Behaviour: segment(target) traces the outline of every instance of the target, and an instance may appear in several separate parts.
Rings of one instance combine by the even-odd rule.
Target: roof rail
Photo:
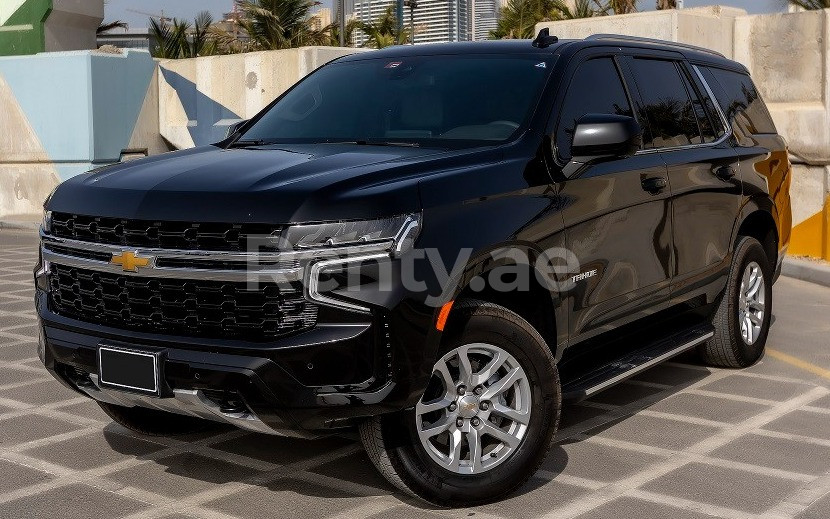
[[[585,38],[586,41],[603,40],[617,40],[635,42],[659,44],[678,48],[702,52],[726,58],[722,53],[706,48],[689,44],[642,37],[624,35],[610,34],[596,34]]]

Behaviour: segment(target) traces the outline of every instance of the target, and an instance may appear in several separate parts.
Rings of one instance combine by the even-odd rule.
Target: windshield
[[[263,143],[295,143],[356,142],[362,144],[404,144],[443,147],[473,146],[503,142],[524,129],[535,107],[552,65],[552,57],[517,55],[452,55],[373,59],[327,65],[311,75],[286,94],[240,137],[240,141]]]

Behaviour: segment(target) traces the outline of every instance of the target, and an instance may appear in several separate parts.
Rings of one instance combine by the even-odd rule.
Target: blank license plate
[[[157,395],[159,394],[158,358],[157,354],[106,346],[99,346],[99,380],[102,385],[117,389],[125,390]]]

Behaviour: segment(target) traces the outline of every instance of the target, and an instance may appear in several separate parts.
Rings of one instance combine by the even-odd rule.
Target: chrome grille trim
[[[271,252],[234,252],[146,248],[96,243],[57,237],[41,232],[42,252],[44,261],[75,267],[117,274],[144,277],[192,279],[241,282],[274,281],[301,281],[303,277],[303,264],[315,260],[339,258],[359,254],[390,252],[393,244],[391,240],[382,242],[342,247],[322,248],[310,250]],[[126,252],[132,252],[144,257],[151,258],[150,265],[135,272],[125,272],[121,266],[90,257],[96,255],[118,255]],[[186,260],[192,265],[186,268],[158,266],[158,260]],[[207,263],[235,263],[242,268],[231,269],[217,269]],[[200,262],[205,263],[204,269],[199,266]]]

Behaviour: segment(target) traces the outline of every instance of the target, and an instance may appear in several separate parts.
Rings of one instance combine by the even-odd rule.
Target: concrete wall
[[[0,56],[9,55],[24,55],[47,51],[83,50],[96,48],[96,30],[104,17],[104,0],[0,0]]]
[[[742,10],[717,6],[691,9],[637,13],[629,15],[543,23],[537,25],[536,30],[547,27],[560,38],[580,38],[599,33],[610,33],[655,38],[692,44],[714,49],[747,66],[770,109],[779,132],[787,138],[794,167],[792,187],[793,231],[790,253],[830,259],[830,75],[830,10],[760,15],[748,15]]]
[[[159,102],[160,134],[174,147],[179,149],[212,143],[223,139],[229,125],[250,118],[303,77],[320,66],[338,57],[365,50],[361,49],[326,47],[304,47],[306,48],[259,52],[225,56],[213,56],[179,60],[165,60],[160,63],[159,78]]]
[[[155,62],[146,51],[130,51],[123,54],[107,54],[94,51],[76,51],[0,58],[0,134],[14,137],[0,139],[0,219],[8,215],[38,213],[45,198],[59,181],[96,167],[119,161],[123,153],[133,150],[143,154],[160,153],[168,149],[158,134],[158,99]]]

